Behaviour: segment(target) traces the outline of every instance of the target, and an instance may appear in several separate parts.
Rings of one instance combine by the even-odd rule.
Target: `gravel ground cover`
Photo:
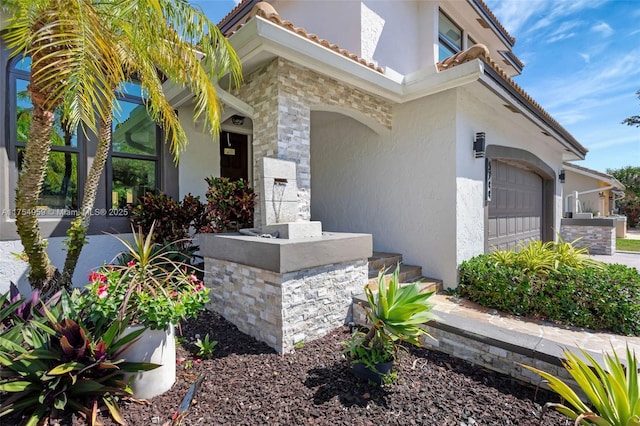
[[[346,362],[341,355],[341,342],[349,337],[349,327],[338,328],[323,338],[306,343],[288,355],[279,355],[266,345],[240,332],[231,324],[215,313],[205,312],[198,318],[182,325],[182,342],[178,347],[178,380],[170,391],[146,403],[122,402],[123,415],[129,425],[168,425],[193,382],[201,375],[205,375],[191,405],[182,419],[182,425],[446,425],[464,426],[485,425],[570,425],[569,421],[553,410],[546,411],[539,424],[542,407],[548,401],[559,402],[558,396],[531,388],[507,377],[442,354],[420,348],[407,348],[400,352],[395,368],[398,378],[394,384],[380,387],[358,382],[352,375]],[[203,338],[207,333],[218,342],[211,360],[200,360],[194,354],[198,351],[193,343],[198,336]],[[84,423],[73,416],[57,421],[61,425]],[[18,424],[19,419],[0,419],[2,425]],[[103,419],[106,426],[116,425],[109,419]]]

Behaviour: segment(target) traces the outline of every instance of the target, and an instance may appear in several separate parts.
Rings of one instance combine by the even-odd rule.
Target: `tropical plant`
[[[377,371],[372,366],[376,363],[394,360],[398,342],[406,342],[420,347],[419,337],[429,334],[422,326],[435,317],[430,311],[433,305],[428,300],[435,292],[421,293],[419,283],[414,283],[401,287],[399,280],[399,264],[388,281],[382,270],[379,274],[376,294],[369,285],[364,288],[368,303],[368,309],[366,309],[368,331],[365,333],[355,332],[350,340],[343,343],[346,347],[343,352],[352,363],[364,362],[370,370]]]
[[[16,192],[16,225],[30,265],[29,279],[33,287],[46,289],[60,285],[69,286],[86,236],[98,185],[110,147],[112,106],[117,104],[116,92],[124,82],[135,79],[141,83],[150,117],[161,125],[171,151],[176,158],[186,145],[187,139],[174,108],[165,97],[163,87],[164,79],[191,90],[195,96],[195,118],[203,115],[212,135],[219,133],[220,108],[214,83],[230,72],[232,84],[237,85],[241,79],[240,62],[227,40],[201,10],[193,7],[186,1],[163,1],[145,0],[118,2],[102,1],[69,2],[57,0],[4,0],[2,4],[10,16],[2,35],[13,55],[31,57],[31,75],[29,87],[33,108],[32,119]],[[37,207],[48,160],[55,112],[59,106],[63,112],[63,121],[71,130],[82,124],[87,131],[98,135],[99,144],[88,175],[79,214],[68,230],[68,250],[62,277],[57,281],[58,273],[48,259],[37,219]]]
[[[105,265],[89,275],[89,283],[82,297],[81,305],[87,309],[88,318],[94,323],[117,317],[121,319],[129,317],[131,322],[141,324],[148,328],[164,330],[171,324],[176,324],[182,319],[195,317],[202,311],[209,300],[208,295],[209,291],[195,274],[191,265],[174,260],[171,255],[182,255],[177,252],[157,246],[153,242],[154,225],[146,236],[140,228],[134,233],[132,242],[116,237],[127,249],[125,254],[129,260],[126,264]]]
[[[26,425],[42,424],[46,419],[60,411],[75,411],[83,415],[89,424],[97,424],[98,414],[104,407],[117,423],[124,424],[118,405],[119,399],[130,396],[131,391],[124,379],[124,372],[139,372],[157,368],[155,364],[125,362],[118,354],[138,338],[143,329],[123,337],[119,337],[128,321],[111,321],[102,328],[91,328],[82,321],[82,313],[76,309],[77,293],[70,295],[62,291],[53,303],[41,302],[31,313],[28,319],[13,311],[22,300],[17,300],[0,311],[0,321],[12,323],[0,331],[0,391],[8,395],[0,405],[0,417],[20,413]],[[6,295],[0,302],[6,302]]]
[[[157,227],[153,235],[153,242],[162,245],[175,244],[179,242],[180,249],[187,249],[191,242],[191,229],[197,230],[207,224],[207,216],[205,212],[205,205],[201,203],[199,197],[188,194],[184,196],[182,203],[161,192],[157,193],[149,192],[140,198],[139,204],[132,209],[130,219],[133,226],[141,228],[143,232],[149,233],[154,223],[161,223],[162,227]]]
[[[521,269],[523,273],[528,273],[542,275],[548,275],[549,271],[556,270],[562,266],[570,268],[575,268],[592,267],[597,268],[602,266],[602,263],[589,258],[589,252],[587,248],[577,248],[576,243],[580,240],[577,239],[571,242],[566,242],[557,234],[557,242],[549,241],[550,242],[534,241],[519,245],[517,250],[498,250],[489,254],[489,259],[497,265],[508,267],[515,267]]]
[[[228,178],[216,177],[209,177],[204,179],[210,187],[206,193],[207,203],[206,209],[208,218],[210,219],[209,224],[200,228],[198,232],[222,232],[229,229],[239,229],[253,226],[253,218],[256,195],[254,192],[243,179],[232,181]]]
[[[527,365],[523,366],[544,378],[551,389],[562,397],[565,403],[548,403],[546,405],[575,420],[575,424],[606,426],[635,426],[640,424],[640,372],[636,355],[627,346],[626,353],[626,367],[613,349],[612,354],[603,353],[604,365],[600,365],[588,352],[580,347],[580,351],[585,360],[565,348],[563,365],[582,391],[591,405],[587,405],[575,391],[560,379],[548,373]]]

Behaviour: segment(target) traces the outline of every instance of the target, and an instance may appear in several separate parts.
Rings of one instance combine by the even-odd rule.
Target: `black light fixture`
[[[561,183],[565,183],[565,170],[560,170],[560,172],[558,176]]]
[[[479,132],[475,134],[475,139],[473,143],[473,149],[475,156],[475,158],[484,158],[485,156],[485,133],[483,132]]]
[[[240,126],[244,124],[245,117],[238,115],[233,115],[231,118],[232,124]]]

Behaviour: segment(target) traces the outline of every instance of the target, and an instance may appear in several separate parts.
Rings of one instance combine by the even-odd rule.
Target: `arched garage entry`
[[[555,187],[555,175],[551,168],[530,152],[519,149],[490,144],[487,148],[487,156],[491,162],[492,178],[492,196],[487,208],[486,233],[486,252],[513,249],[534,240],[553,241],[553,223]]]

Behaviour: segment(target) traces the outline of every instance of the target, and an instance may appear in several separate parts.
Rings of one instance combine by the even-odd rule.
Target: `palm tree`
[[[229,73],[232,84],[239,84],[241,77],[240,63],[235,53],[217,27],[198,9],[193,8],[186,0],[81,0],[70,2],[66,0],[2,0],[12,15],[2,36],[14,53],[31,57],[31,75],[28,89],[32,99],[33,115],[25,156],[16,191],[16,224],[30,266],[29,281],[34,288],[47,289],[70,285],[72,275],[85,240],[99,180],[110,148],[112,106],[117,104],[116,91],[122,83],[134,79],[139,82],[145,95],[148,113],[164,130],[165,140],[176,160],[185,147],[187,139],[174,109],[165,97],[162,88],[165,79],[191,90],[195,98],[194,117],[203,116],[212,136],[219,132],[220,108],[214,83]],[[86,180],[83,202],[78,215],[67,232],[67,257],[62,275],[49,263],[35,212],[49,154],[54,112],[57,107],[62,108],[64,120],[72,129],[81,124],[86,131],[98,134],[98,150]]]

